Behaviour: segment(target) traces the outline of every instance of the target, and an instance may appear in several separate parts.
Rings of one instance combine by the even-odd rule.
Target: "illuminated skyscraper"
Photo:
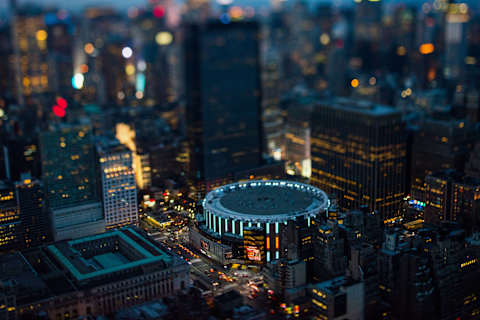
[[[445,32],[445,61],[444,74],[447,79],[458,80],[463,80],[463,76],[465,75],[465,60],[467,52],[467,37],[466,39],[468,20],[469,22],[468,7],[466,3],[450,3],[447,10]]]
[[[43,186],[39,180],[32,180],[29,175],[23,175],[23,180],[16,183],[15,186],[15,192],[21,224],[21,229],[18,234],[19,247],[24,248],[28,248],[37,246],[47,242],[51,241],[51,229],[47,211],[44,205],[45,202]]]
[[[14,188],[13,185],[5,181],[0,181],[0,251],[12,250],[16,248],[19,242],[18,236],[18,232],[20,229],[20,222],[17,204],[15,200]]]
[[[259,30],[257,22],[230,22],[225,19],[221,21],[212,21],[205,24],[189,24],[185,31],[186,85],[188,138],[190,142],[190,177],[197,181],[209,181],[225,178],[236,172],[257,167],[261,164],[261,147],[262,143],[261,124],[261,97],[259,55]]]
[[[132,152],[126,147],[122,145],[117,141],[109,142],[101,142],[97,147],[101,171],[104,209],[106,226],[111,227],[119,226],[129,224],[138,224],[137,198],[134,169],[132,167]]]
[[[18,88],[17,89],[18,100],[20,103],[33,94],[39,94],[47,92],[49,88],[48,46],[47,45],[48,33],[46,27],[43,13],[38,8],[32,7],[17,11],[13,21],[12,31],[14,44],[14,48],[18,49],[16,56],[16,75]]]
[[[311,150],[312,162],[312,175],[311,182],[327,192],[336,194],[339,206],[343,209],[358,208],[362,205],[367,205],[370,209],[378,212],[383,219],[397,215],[402,199],[405,193],[406,155],[406,138],[405,125],[399,111],[393,108],[362,101],[358,101],[342,98],[335,98],[330,100],[322,101],[315,109],[312,118]]]
[[[455,120],[426,119],[420,126],[414,137],[412,148],[411,189],[413,199],[424,202],[425,182],[425,176],[448,169],[456,169],[459,173],[463,171],[476,134],[471,125],[467,122]]]
[[[52,213],[52,218],[55,240],[73,238],[97,233],[104,230],[104,222],[101,204],[98,200],[96,180],[95,159],[92,137],[92,128],[88,125],[72,125],[60,124],[51,131],[42,132],[40,136],[43,181],[45,185],[47,202]]]

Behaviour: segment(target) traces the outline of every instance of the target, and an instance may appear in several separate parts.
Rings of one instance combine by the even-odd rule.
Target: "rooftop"
[[[296,182],[288,181],[265,181],[254,180],[243,183],[236,183],[224,186],[208,193],[203,206],[220,216],[223,214],[229,217],[240,218],[249,218],[258,222],[263,218],[268,219],[277,217],[284,220],[286,216],[314,215],[328,207],[329,203],[327,195],[321,190],[312,186]]]
[[[125,228],[110,232],[65,242],[61,242],[50,245],[47,248],[54,256],[73,276],[78,281],[89,279],[143,265],[162,261],[167,262],[171,261],[171,256],[147,239],[139,234],[133,228]]]
[[[371,116],[375,117],[384,116],[396,115],[401,116],[401,110],[386,105],[376,104],[369,101],[363,100],[358,100],[350,98],[340,97],[336,97],[320,102],[320,106],[328,107],[333,109],[346,111],[350,113],[354,113]]]

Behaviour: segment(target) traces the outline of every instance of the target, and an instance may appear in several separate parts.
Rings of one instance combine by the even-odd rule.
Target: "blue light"
[[[136,91],[139,91],[144,92],[145,88],[146,81],[145,74],[143,73],[137,73],[136,80]]]
[[[44,15],[44,21],[46,25],[52,25],[58,23],[59,21],[57,17],[56,13],[48,13]]]
[[[227,13],[223,13],[220,17],[220,21],[224,24],[226,24],[230,23],[231,20],[229,15]]]

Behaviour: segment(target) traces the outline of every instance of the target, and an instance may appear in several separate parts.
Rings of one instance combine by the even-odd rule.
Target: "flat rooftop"
[[[373,117],[382,116],[387,116],[394,115],[401,116],[401,111],[393,107],[374,103],[366,100],[357,100],[352,98],[340,97],[336,97],[326,100],[320,101],[319,105],[337,110],[348,111],[346,112],[365,115]]]
[[[220,200],[220,202],[224,207],[233,211],[237,211],[242,213],[264,215],[278,214],[283,212],[288,213],[288,212],[304,210],[313,203],[313,195],[296,189],[277,188],[272,186],[260,186],[262,187],[238,189],[233,192],[225,193]]]
[[[75,279],[79,281],[91,279],[142,265],[163,261],[167,263],[171,261],[172,257],[149,240],[138,233],[132,228],[126,228],[97,235],[64,242],[55,243],[46,247],[50,252]]]

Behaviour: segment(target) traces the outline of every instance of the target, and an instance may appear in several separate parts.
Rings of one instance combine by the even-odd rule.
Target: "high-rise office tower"
[[[49,88],[48,45],[47,44],[48,34],[43,13],[37,8],[30,6],[24,9],[15,11],[12,27],[12,32],[15,52],[16,76],[18,101],[21,103],[33,94],[39,94],[47,92]]]
[[[99,158],[102,181],[103,199],[103,204],[105,216],[105,222],[107,227],[115,227],[130,224],[138,224],[138,219],[137,200],[136,193],[135,174],[132,165],[132,153],[127,147],[122,145],[117,141],[103,141],[97,145],[97,150]]]
[[[453,221],[461,223],[465,230],[470,231],[480,226],[480,178],[475,178],[467,176],[454,170],[447,170],[428,175],[425,179],[425,204],[426,204],[424,216],[425,222],[438,225],[444,221]]]
[[[28,175],[24,175],[22,180],[15,184],[15,192],[21,225],[21,229],[18,236],[19,246],[23,248],[28,248],[37,246],[47,242],[51,241],[51,233],[50,222],[48,218],[48,213],[44,205],[45,201],[44,196],[43,184],[38,180],[34,180]]]
[[[378,63],[380,52],[380,45],[382,34],[382,1],[356,1],[355,7],[354,26],[354,60],[353,64],[358,70],[373,71],[381,66]]]
[[[190,177],[196,182],[207,182],[207,190],[211,181],[227,178],[236,172],[258,167],[261,162],[262,146],[261,121],[261,97],[259,55],[259,28],[257,22],[229,22],[213,21],[203,24],[190,24],[185,29],[185,66],[187,107],[186,111],[190,149]]]
[[[18,247],[18,234],[20,222],[17,204],[15,200],[14,187],[12,184],[7,181],[0,181],[0,251],[12,250]]]
[[[100,232],[104,230],[104,219],[101,204],[98,200],[96,180],[95,157],[92,136],[92,130],[90,125],[59,124],[50,131],[42,132],[40,136],[43,181],[45,185],[47,202],[52,214],[53,231],[55,240],[79,237]]]
[[[51,76],[51,88],[58,94],[65,96],[70,96],[73,90],[72,84],[73,70],[74,72],[73,61],[73,50],[74,36],[73,38],[74,26],[70,16],[64,11],[57,12],[50,12],[45,14],[45,18],[46,30],[48,35],[47,40],[47,44],[49,52],[49,64],[53,67],[55,71]]]
[[[463,80],[465,75],[465,60],[467,52],[467,26],[469,21],[468,6],[464,3],[450,3],[448,9],[446,16],[445,37],[445,59],[444,72],[445,78],[453,80]]]
[[[132,48],[128,46],[126,41],[115,39],[108,39],[108,41],[101,52],[100,56],[102,75],[104,80],[106,97],[108,103],[119,105],[123,105],[133,98],[135,93],[135,79],[134,75],[135,69],[133,62],[134,61]]]
[[[343,209],[358,208],[362,205],[367,205],[370,209],[378,212],[383,219],[397,215],[405,190],[406,158],[406,137],[405,126],[400,112],[396,109],[363,101],[341,98],[335,98],[320,102],[314,111],[312,118],[311,151],[312,161],[312,184],[317,185],[328,193],[336,194],[339,207]]]
[[[472,127],[468,122],[452,120],[426,119],[420,126],[418,130],[414,135],[412,147],[411,186],[411,193],[413,199],[424,202],[425,190],[425,177],[436,172],[449,169],[456,169],[459,173],[463,171],[476,134]]]

